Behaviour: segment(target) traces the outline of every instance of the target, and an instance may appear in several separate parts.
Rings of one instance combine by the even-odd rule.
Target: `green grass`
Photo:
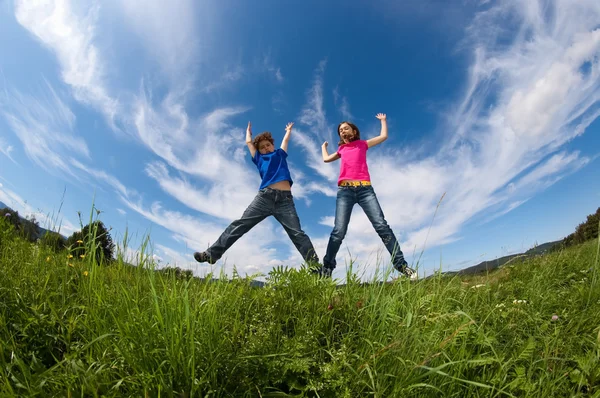
[[[316,279],[304,270],[274,269],[265,288],[253,288],[247,278],[213,282],[180,278],[143,267],[130,267],[119,261],[110,266],[93,266],[93,256],[77,260],[16,238],[4,224],[0,227],[0,396],[125,396],[274,397],[297,396],[342,397],[500,397],[504,396],[533,397],[600,396],[600,290],[598,286],[598,241],[508,266],[489,275],[466,278],[437,276],[416,282],[398,280],[388,284],[377,283],[361,284],[351,276],[347,285],[338,288],[330,281]]]

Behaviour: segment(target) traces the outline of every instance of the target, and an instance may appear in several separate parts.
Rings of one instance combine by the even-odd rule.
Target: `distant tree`
[[[178,267],[167,267],[160,269],[160,273],[161,272],[167,275],[172,275],[176,277],[178,279],[189,279],[193,277],[194,276],[192,270],[184,270]]]
[[[34,215],[30,215],[32,216],[28,217],[21,221],[21,230],[22,234],[28,241],[33,242],[37,241],[39,237],[39,231],[40,233],[39,225]]]
[[[88,251],[95,247],[96,260],[99,265],[104,259],[104,262],[109,262],[113,260],[115,246],[109,232],[101,221],[97,220],[83,227],[81,231],[74,232],[66,241],[66,246],[71,248],[71,253],[77,257],[88,255]]]

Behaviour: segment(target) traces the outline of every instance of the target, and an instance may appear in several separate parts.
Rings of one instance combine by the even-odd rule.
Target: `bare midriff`
[[[279,190],[287,191],[291,191],[291,186],[289,181],[285,180],[284,181],[280,181],[275,183],[268,186],[268,188]]]

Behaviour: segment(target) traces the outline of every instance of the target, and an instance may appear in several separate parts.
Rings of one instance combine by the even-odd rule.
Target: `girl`
[[[366,140],[361,140],[359,128],[351,122],[343,122],[339,124],[337,132],[340,138],[338,151],[330,155],[327,150],[328,142],[324,142],[322,146],[322,154],[324,162],[330,162],[341,159],[340,175],[338,181],[338,190],[336,202],[335,225],[330,237],[322,267],[316,271],[323,276],[330,276],[336,265],[335,259],[347,230],[354,204],[358,203],[362,208],[391,255],[394,268],[412,279],[416,279],[417,275],[416,271],[409,268],[394,234],[387,223],[370,181],[366,157],[367,150],[372,147],[381,143],[387,139],[388,133],[386,114],[379,113],[376,117],[381,121],[381,131],[379,136]]]

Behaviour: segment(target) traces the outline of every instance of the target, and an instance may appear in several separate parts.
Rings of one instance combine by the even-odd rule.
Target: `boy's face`
[[[339,133],[341,138],[345,143],[349,143],[354,137],[354,131],[351,126],[346,123],[343,123],[339,128]]]
[[[266,140],[262,140],[259,144],[258,149],[259,153],[262,154],[267,154],[273,152],[274,152],[274,146],[270,141]]]

